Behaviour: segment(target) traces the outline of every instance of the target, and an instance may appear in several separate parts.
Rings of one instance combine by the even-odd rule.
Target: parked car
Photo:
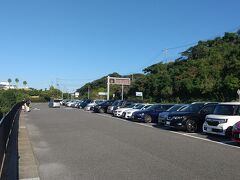
[[[132,109],[139,106],[140,105],[142,104],[132,104],[126,107],[117,109],[113,111],[113,116],[120,117],[122,117],[124,111],[131,109]]]
[[[93,111],[97,113],[102,113],[107,112],[108,107],[112,105],[115,100],[108,100],[106,101],[105,101],[97,105],[93,108]]]
[[[63,100],[61,105],[66,106],[67,102],[71,101],[69,99],[65,99]]]
[[[157,123],[158,116],[160,112],[164,112],[165,111],[174,105],[171,104],[155,104],[153,105],[148,108],[144,110],[134,112],[132,115],[131,119],[134,121],[149,123],[153,122]]]
[[[136,100],[116,100],[112,105],[108,107],[107,112],[107,113],[112,114],[113,114],[113,111],[120,108],[123,108],[136,103],[142,103],[142,101]]]
[[[79,104],[78,108],[80,109],[84,109],[88,104],[92,102],[92,100],[90,99],[86,99],[84,100]]]
[[[232,129],[235,123],[236,124],[240,119],[240,102],[227,102],[225,103],[219,103],[216,107],[214,111],[211,115],[206,116],[205,121],[203,125],[203,132],[213,134],[222,135],[227,137],[231,137],[232,133]]]
[[[232,139],[235,143],[236,142],[240,143],[240,121],[238,121],[234,126],[233,124],[232,133]]]
[[[194,103],[189,106],[185,108],[178,112],[173,112],[169,113],[168,117],[165,122],[165,126],[169,126],[174,128],[177,129],[186,131],[191,133],[201,131],[202,126],[205,120],[206,115],[211,114],[212,114],[217,104],[218,103]]]
[[[185,108],[189,106],[189,104],[177,104],[173,106],[168,109],[167,111],[159,113],[158,120],[158,125],[164,125],[166,120],[168,116],[171,112],[175,112],[180,111]]]
[[[88,111],[93,110],[94,106],[96,106],[96,105],[101,103],[105,101],[106,100],[92,100],[94,101],[90,101],[92,102],[88,104],[84,109],[84,110]]]
[[[70,100],[72,101],[68,101],[66,104],[67,107],[71,107],[75,102],[75,100]]]
[[[77,108],[79,103],[82,101],[79,100],[74,100],[73,104],[72,102],[70,106],[74,108]]]
[[[49,105],[48,103],[49,108],[60,108],[60,105],[61,99],[55,99],[54,98],[50,99]]]
[[[131,119],[132,115],[134,112],[144,110],[149,107],[153,105],[151,104],[142,104],[138,106],[131,109],[127,110],[123,112],[122,117],[126,119]]]

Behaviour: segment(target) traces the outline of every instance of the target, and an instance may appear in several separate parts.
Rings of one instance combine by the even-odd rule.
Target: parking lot
[[[43,179],[143,179],[238,179],[240,174],[239,169],[240,152],[237,144],[233,143],[229,140],[216,136],[209,136],[202,134],[181,132],[155,126],[154,124],[138,123],[118,118],[112,117],[111,115],[94,113],[72,108],[63,107],[54,109],[48,108],[47,104],[33,104],[32,111],[27,115],[26,120],[27,125],[34,152],[39,165],[40,178]]]

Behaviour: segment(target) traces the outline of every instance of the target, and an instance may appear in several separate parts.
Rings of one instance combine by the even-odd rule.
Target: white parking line
[[[208,139],[195,136],[194,135],[194,134],[196,135],[197,133],[187,134],[189,133],[184,133],[173,131],[166,131],[174,134],[176,134],[192,138],[200,140],[209,142],[222,145],[234,148],[240,149],[240,147],[239,146],[229,145],[231,144],[227,144],[225,143],[229,143],[233,141],[225,141],[221,142],[215,141]],[[127,122],[129,122],[133,123],[132,121],[128,121],[123,119],[118,118],[103,114],[97,114],[100,116],[106,117],[122,121]],[[149,124],[139,123],[134,123],[136,124],[150,128],[156,128],[154,127],[153,126]]]

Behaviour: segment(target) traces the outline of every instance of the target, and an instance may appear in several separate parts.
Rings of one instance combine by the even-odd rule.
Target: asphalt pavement
[[[48,108],[47,104],[33,104],[32,111],[27,114],[26,123],[33,148],[39,167],[40,178],[44,180],[53,180],[57,179],[66,180],[76,180],[80,179],[87,180],[126,180],[177,179],[240,179],[240,150],[239,146],[234,146],[216,141],[197,135],[191,135],[179,132],[173,132],[165,129],[157,128],[151,125],[137,123],[116,118],[107,115],[88,112],[82,110],[62,107],[54,109]]]

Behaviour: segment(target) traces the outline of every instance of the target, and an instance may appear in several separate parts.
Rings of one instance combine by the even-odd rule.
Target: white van
[[[226,103],[219,103],[216,107],[213,114],[209,115],[206,116],[205,121],[203,125],[203,132],[208,133],[226,136],[228,137],[231,136],[232,129],[233,125],[239,121],[240,121],[240,102],[230,102]]]
[[[51,108],[60,108],[60,105],[61,99],[51,99],[48,105],[50,109]]]

